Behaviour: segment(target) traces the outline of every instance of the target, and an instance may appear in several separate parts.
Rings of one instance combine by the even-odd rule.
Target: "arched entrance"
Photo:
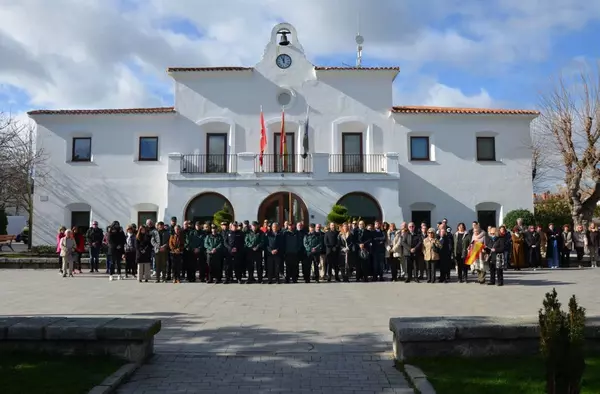
[[[260,224],[265,220],[282,224],[286,221],[292,220],[294,222],[305,221],[303,222],[308,223],[308,211],[306,206],[300,197],[293,193],[287,192],[278,192],[267,197],[261,204],[258,211],[258,219]]]
[[[222,210],[226,205],[233,218],[235,215],[232,205],[228,199],[219,193],[211,192],[205,192],[207,193],[202,193],[196,196],[191,200],[189,202],[185,210],[185,220],[190,220],[194,222],[199,221],[203,223],[208,221],[212,223],[215,212]]]
[[[378,202],[370,195],[362,192],[353,192],[347,194],[340,198],[336,204],[344,206],[348,209],[348,215],[353,219],[357,219],[359,218],[368,224],[372,224],[376,220],[382,220],[383,216],[381,208]]]

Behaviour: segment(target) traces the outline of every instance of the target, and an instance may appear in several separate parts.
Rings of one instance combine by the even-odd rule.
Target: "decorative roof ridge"
[[[533,115],[538,116],[540,112],[536,110],[517,109],[483,108],[455,107],[425,106],[393,106],[391,110],[392,113],[423,114],[427,113],[430,114],[462,114],[509,115]]]
[[[71,109],[49,110],[45,109],[28,111],[27,114],[31,116],[34,115],[93,115],[116,114],[153,114],[176,113],[175,109],[172,107],[159,107],[137,108],[124,108],[102,109]]]

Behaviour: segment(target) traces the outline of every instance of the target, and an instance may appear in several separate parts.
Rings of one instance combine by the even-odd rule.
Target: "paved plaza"
[[[393,369],[391,358],[391,333],[388,328],[389,317],[406,316],[485,316],[536,315],[545,293],[555,286],[564,305],[574,293],[590,315],[600,315],[599,279],[600,268],[511,272],[505,274],[505,287],[483,286],[478,284],[374,283],[341,283],[258,285],[154,284],[127,280],[108,282],[106,275],[88,274],[62,279],[56,271],[0,270],[0,315],[21,315],[128,316],[161,318],[164,327],[156,338],[156,357],[138,371],[118,393],[236,393],[301,392],[324,393],[344,392],[365,393],[412,393],[401,374]]]

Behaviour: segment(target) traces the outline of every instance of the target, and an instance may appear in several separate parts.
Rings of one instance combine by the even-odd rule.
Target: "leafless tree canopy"
[[[33,125],[27,122],[20,122],[16,120],[9,114],[0,113],[0,207],[17,207],[25,209],[31,216],[33,204],[33,193],[34,179],[41,182],[45,176],[41,173],[36,173],[40,168],[45,156],[40,146],[36,150]]]
[[[545,157],[552,170],[561,172],[565,184],[574,223],[585,224],[592,219],[594,209],[600,199],[600,148],[599,144],[600,132],[600,67],[596,67],[594,71],[584,70],[575,78],[560,77],[552,91],[542,97],[542,113],[539,119],[541,148],[538,154]]]

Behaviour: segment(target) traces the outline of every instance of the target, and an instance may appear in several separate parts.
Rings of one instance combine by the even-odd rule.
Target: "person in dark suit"
[[[454,244],[453,240],[452,235],[447,232],[445,226],[441,226],[438,237],[441,244],[440,253],[439,251],[440,261],[440,272],[439,283],[448,283],[450,280],[450,269],[452,264],[453,250]]]
[[[285,241],[283,232],[280,231],[278,223],[272,223],[271,230],[267,235],[266,245],[267,257],[267,265],[266,263],[268,283],[273,284],[276,280],[276,283],[280,284],[280,278],[279,271],[281,262],[285,254]]]
[[[406,262],[407,270],[407,275],[405,280],[405,284],[411,282],[413,278],[413,272],[415,268],[416,261],[418,253],[421,253],[423,239],[420,234],[415,233],[415,224],[411,221],[408,226],[408,232],[404,233],[401,241],[403,254]],[[415,279],[416,282],[420,282],[419,278],[416,274]]]
[[[358,224],[358,228],[354,232],[354,238],[358,247],[358,260],[357,265],[356,280],[367,282],[370,271],[370,260],[371,238],[372,240],[371,232],[365,228],[365,223],[361,220]]]
[[[326,265],[325,270],[328,282],[331,282],[332,278],[332,270],[335,275],[335,281],[340,282],[339,271],[339,233],[336,228],[336,223],[329,223],[329,229],[323,236],[323,240],[325,248],[325,253]]]

